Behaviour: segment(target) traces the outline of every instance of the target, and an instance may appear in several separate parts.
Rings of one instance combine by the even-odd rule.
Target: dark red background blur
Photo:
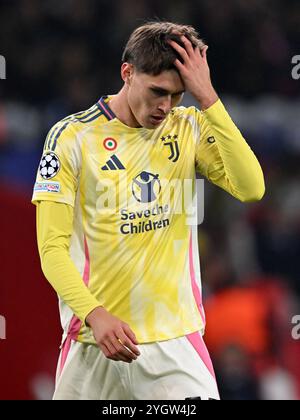
[[[0,292],[1,300],[1,314],[7,319],[6,340],[0,340],[1,375],[0,394],[0,399],[36,399],[44,389],[50,389],[53,378],[59,348],[60,330],[57,307],[57,297],[45,280],[41,272],[35,236],[35,207],[11,186],[7,187],[2,185],[0,187],[1,193],[0,222],[1,242],[0,240],[1,272]]]

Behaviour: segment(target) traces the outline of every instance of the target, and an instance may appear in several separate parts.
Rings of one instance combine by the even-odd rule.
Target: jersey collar
[[[116,116],[109,106],[107,100],[108,100],[108,96],[104,96],[100,98],[100,99],[97,103],[98,108],[100,109],[108,120],[111,120],[116,118]]]

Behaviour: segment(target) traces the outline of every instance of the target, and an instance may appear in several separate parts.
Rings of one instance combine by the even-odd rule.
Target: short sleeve
[[[43,153],[39,165],[31,203],[35,204],[39,201],[50,201],[68,204],[74,206],[75,199],[80,175],[81,157],[81,150],[77,140],[76,132],[72,126],[72,122],[68,121],[63,121],[56,124],[49,132],[46,138]]]

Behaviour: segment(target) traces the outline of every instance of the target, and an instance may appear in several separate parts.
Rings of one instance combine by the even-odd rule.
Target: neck
[[[126,125],[133,128],[139,128],[140,126],[133,114],[128,103],[127,93],[127,89],[125,84],[121,90],[120,90],[118,94],[114,95],[109,102],[109,105],[111,109],[119,120]]]

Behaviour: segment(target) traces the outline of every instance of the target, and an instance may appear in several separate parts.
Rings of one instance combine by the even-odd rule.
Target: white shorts
[[[212,399],[219,400],[219,395],[212,364],[201,334],[197,332],[190,335],[166,341],[139,345],[140,356],[130,364],[121,361],[117,362],[106,358],[97,346],[66,340],[61,352],[57,370],[56,387],[53,399],[58,400],[182,400],[188,398],[200,398],[204,400]]]

